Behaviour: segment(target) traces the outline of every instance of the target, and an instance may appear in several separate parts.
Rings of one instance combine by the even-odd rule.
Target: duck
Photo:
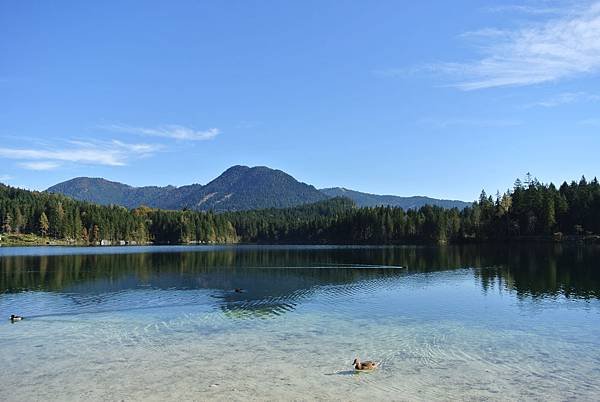
[[[234,291],[236,293],[243,293],[244,291],[244,289],[240,288],[235,288]]]
[[[378,367],[379,363],[371,361],[367,361],[361,362],[359,358],[356,358],[353,362],[354,369],[357,371],[370,371],[375,369]]]
[[[16,315],[12,314],[10,318],[10,321],[14,322],[15,321],[19,321],[23,319],[23,317],[21,316]]]

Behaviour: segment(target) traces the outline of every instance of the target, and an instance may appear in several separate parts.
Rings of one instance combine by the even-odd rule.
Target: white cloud
[[[452,86],[465,90],[473,90],[497,87],[530,85],[560,80],[600,72],[600,2],[596,2],[583,9],[575,9],[567,10],[558,17],[549,20],[544,23],[529,23],[519,29],[504,31],[489,29],[469,33],[465,36],[478,36],[478,40],[486,40],[480,47],[483,53],[482,57],[472,62],[460,63],[442,63],[434,66],[437,71],[458,76],[460,81]]]
[[[106,153],[90,148],[76,148],[61,150],[46,150],[28,149],[0,148],[0,157],[11,159],[32,160],[52,160],[104,165],[115,166],[124,165],[120,153]]]
[[[11,180],[12,178],[12,176],[4,174],[2,175],[0,175],[0,182],[6,182]]]
[[[540,101],[529,104],[527,107],[544,107],[549,108],[559,106],[565,104],[570,104],[580,102],[593,102],[600,101],[600,95],[596,95],[583,92],[566,92],[548,98]]]
[[[57,162],[47,161],[42,161],[40,162],[23,162],[16,164],[20,167],[24,168],[24,169],[40,171],[51,170],[58,168],[61,164]]]
[[[17,148],[12,148],[0,147],[0,158],[4,158],[25,161],[19,164],[20,166],[28,169],[41,170],[46,170],[57,167],[63,162],[111,166],[124,166],[131,158],[148,156],[162,147],[160,145],[146,144],[134,144],[126,143],[116,140],[104,142],[98,142],[70,141],[71,147],[61,149]],[[40,161],[38,162],[28,162],[26,161]]]
[[[115,124],[113,125],[102,126],[102,128],[111,131],[133,134],[146,136],[150,136],[168,138],[179,140],[198,141],[209,140],[217,136],[221,131],[217,128],[210,128],[206,130],[198,130],[178,125],[168,125],[155,128],[149,128],[129,126],[127,125]]]

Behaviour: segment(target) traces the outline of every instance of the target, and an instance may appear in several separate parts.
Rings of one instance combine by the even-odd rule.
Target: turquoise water
[[[594,247],[310,247],[242,246],[226,247],[0,248],[0,316],[7,318],[14,313],[27,318],[12,325],[6,318],[0,322],[0,345],[3,351],[0,372],[0,400],[283,400],[298,399],[357,400],[362,398],[404,400],[460,399],[465,400],[598,400],[600,389],[600,249]],[[381,362],[380,368],[372,373],[353,374],[351,364],[356,356]]]

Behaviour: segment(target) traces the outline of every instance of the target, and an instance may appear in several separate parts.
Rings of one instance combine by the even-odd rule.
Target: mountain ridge
[[[320,192],[313,186],[298,181],[285,172],[263,166],[252,167],[236,165],[229,168],[205,185],[195,183],[178,187],[172,186],[161,187],[157,186],[133,187],[129,185],[100,178],[78,177],[49,187],[46,191],[52,193],[59,193],[80,200],[94,202],[105,205],[112,204],[133,208],[143,205],[154,208],[208,210],[219,212],[267,208],[282,208],[320,201],[330,198]]]
[[[241,165],[234,165],[215,178],[204,185],[196,183],[180,186],[148,186],[136,187],[99,177],[77,177],[49,187],[46,191],[52,193],[59,193],[79,200],[93,202],[104,205],[119,205],[129,208],[135,208],[143,205],[154,208],[169,209],[188,209],[220,212],[270,208],[283,208],[316,202],[335,197],[348,197],[360,207],[371,207],[381,205],[399,206],[405,209],[418,208],[424,205],[435,205],[447,208],[461,208],[471,204],[456,200],[443,200],[421,196],[405,197],[364,193],[340,187],[318,189],[311,185],[299,181],[284,171],[263,166],[252,167]]]
[[[342,187],[334,187],[330,188],[324,188],[319,190],[330,197],[346,197],[352,199],[358,206],[365,207],[387,206],[400,207],[404,209],[417,209],[425,205],[432,205],[447,208],[454,208],[463,209],[472,204],[467,202],[459,200],[440,199],[424,196],[410,196],[382,195],[356,191]]]

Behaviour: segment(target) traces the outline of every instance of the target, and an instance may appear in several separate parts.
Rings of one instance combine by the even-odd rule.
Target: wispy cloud
[[[583,9],[575,8],[566,11],[559,16],[542,23],[532,22],[513,30],[497,30],[488,28],[480,31],[468,33],[464,36],[476,36],[485,43],[478,43],[482,56],[476,61],[460,63],[442,63],[425,67],[458,77],[459,81],[452,85],[463,90],[473,90],[496,87],[532,85],[575,77],[580,75],[600,72],[600,2],[595,2]]]
[[[484,28],[479,30],[469,31],[459,34],[460,38],[469,39],[493,39],[500,38],[505,36],[510,33],[505,30],[494,28]]]
[[[582,102],[595,102],[600,101],[600,95],[591,94],[584,92],[564,92],[556,95],[539,101],[528,104],[526,107],[544,107],[549,108],[567,104]]]
[[[511,4],[506,4],[504,5],[489,7],[486,9],[488,12],[503,13],[519,13],[536,15],[555,14],[560,14],[565,11],[558,7],[545,6],[535,5]]]
[[[162,148],[160,145],[148,144],[136,144],[126,143],[116,140],[110,141],[69,141],[70,146],[50,149],[38,148],[14,148],[0,147],[0,158],[20,160],[19,166],[27,169],[40,170],[47,170],[55,168],[64,163],[74,163],[111,166],[124,166],[132,158],[148,156]]]
[[[439,129],[443,129],[453,127],[463,127],[486,128],[494,128],[518,126],[522,124],[520,121],[507,119],[488,119],[466,118],[449,118],[447,119],[422,119],[417,122],[419,124],[428,126]]]
[[[100,127],[110,131],[147,136],[169,138],[178,140],[199,141],[209,140],[220,134],[220,130],[217,128],[211,128],[204,130],[197,130],[183,126],[177,125],[167,125],[155,128],[138,127],[119,124],[114,124],[112,125],[104,125]]]
[[[22,162],[17,164],[19,167],[30,170],[41,171],[52,170],[57,168],[61,166],[60,163],[56,162],[48,161],[43,161],[39,162]]]
[[[0,174],[0,182],[6,182],[11,180],[12,178],[12,176],[6,174],[2,174],[1,176]]]

